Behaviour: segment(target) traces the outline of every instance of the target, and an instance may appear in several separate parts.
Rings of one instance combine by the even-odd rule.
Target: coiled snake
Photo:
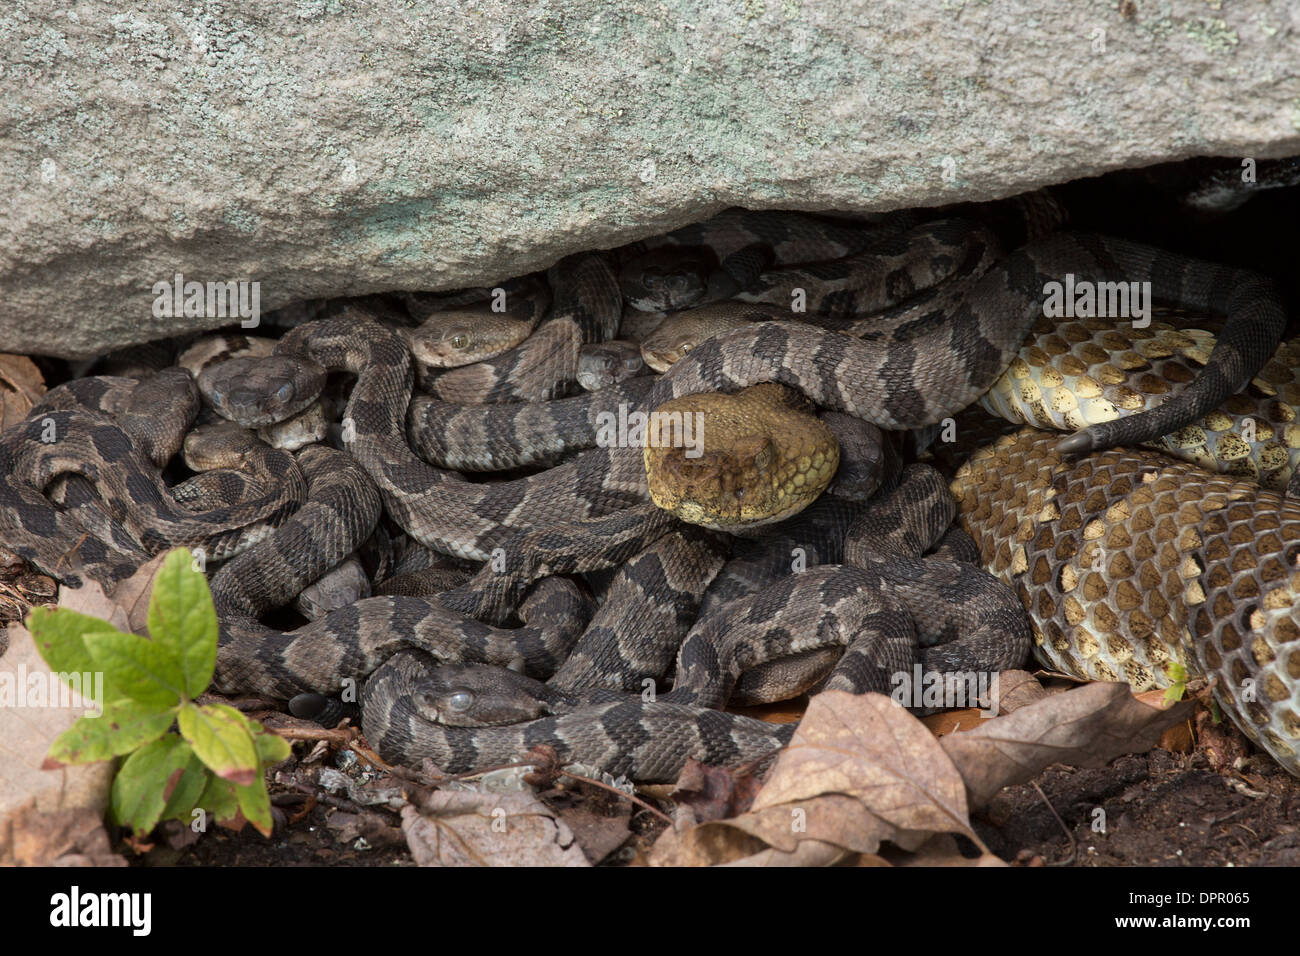
[[[341,424],[343,452],[308,446],[296,458],[308,485],[308,503],[266,540],[230,562],[212,582],[223,622],[217,686],[224,691],[258,691],[283,698],[303,690],[334,692],[343,679],[369,676],[363,725],[383,752],[408,761],[429,755],[452,771],[512,759],[535,743],[548,743],[570,758],[647,779],[671,779],[689,754],[731,766],[777,747],[789,732],[713,710],[748,670],[774,676],[778,654],[835,651],[830,686],[883,689],[885,675],[907,668],[918,643],[934,642],[926,666],[995,668],[1016,663],[1029,639],[1022,616],[984,583],[969,584],[972,609],[993,615],[994,624],[925,616],[952,606],[943,589],[989,580],[970,566],[910,550],[876,554],[850,545],[845,564],[819,566],[766,583],[700,619],[679,647],[675,689],[654,702],[620,699],[501,728],[443,728],[435,688],[420,689],[416,666],[431,660],[522,665],[540,677],[559,668],[576,642],[584,660],[609,659],[581,645],[591,605],[559,575],[594,571],[630,561],[682,525],[651,504],[641,448],[595,447],[538,475],[480,484],[419,459],[407,444],[414,375],[404,335],[363,314],[347,310],[286,333],[271,356],[207,376],[218,411],[253,426],[279,421],[307,407],[333,370],[357,375]],[[828,328],[791,321],[761,321],[705,340],[648,387],[625,382],[650,410],[699,393],[731,392],[768,383],[793,389],[823,409],[895,431],[935,424],[980,398],[1018,354],[1023,337],[1040,315],[1043,287],[1068,272],[1081,282],[1149,280],[1156,299],[1225,315],[1225,326],[1203,368],[1181,392],[1143,413],[1094,424],[1068,441],[1071,451],[1157,439],[1213,412],[1266,361],[1286,320],[1269,283],[1249,273],[1177,257],[1124,240],[1069,233],[1049,234],[1002,258],[986,232],[939,220],[860,238],[841,249],[849,265],[802,269],[779,259],[755,260],[743,242],[701,267],[716,269],[698,289],[662,268],[669,255],[653,247],[643,253],[662,278],[637,288],[675,298],[743,293],[772,307],[800,284],[829,283],[810,309]],[[378,521],[380,507],[412,537],[439,552],[489,563],[473,580],[435,600],[397,596],[365,599],[290,633],[267,628],[256,619],[352,552]],[[552,398],[576,378],[581,345],[613,337],[620,304],[613,274],[600,255],[563,263],[575,285],[556,291],[556,310],[534,335],[554,335],[562,347],[514,353],[434,379],[445,384],[478,376],[474,398]],[[31,523],[39,505],[26,485],[44,487],[50,468],[24,464],[40,438],[31,430],[5,438],[15,464],[0,487],[6,528],[35,542]],[[508,466],[549,461],[574,447],[558,441],[534,456],[490,452]],[[538,412],[525,402],[478,420],[481,431]],[[92,440],[67,451],[114,466],[125,457]],[[689,540],[657,557],[665,579],[676,573]],[[1289,718],[1272,696],[1268,731],[1282,735]],[[627,675],[615,667],[602,678],[606,692],[625,692]],[[34,542],[26,553],[58,575],[58,561]],[[513,381],[525,356],[536,376],[522,393]],[[996,625],[1001,640],[951,640]],[[572,420],[589,426],[593,405],[573,406]],[[926,548],[943,540],[943,527],[923,536]],[[723,477],[713,487],[734,497],[735,485]],[[685,592],[703,596],[707,584],[694,579]],[[761,450],[741,454],[750,465],[765,460]],[[518,615],[525,627],[501,628]]]

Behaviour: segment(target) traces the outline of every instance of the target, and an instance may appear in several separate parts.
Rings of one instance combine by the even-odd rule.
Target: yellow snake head
[[[651,414],[646,428],[644,458],[650,495],[655,504],[686,522],[733,532],[777,522],[800,511],[818,497],[833,478],[839,462],[839,446],[829,428],[808,410],[802,397],[781,385],[761,384],[733,394],[710,393],[679,397],[658,407]]]

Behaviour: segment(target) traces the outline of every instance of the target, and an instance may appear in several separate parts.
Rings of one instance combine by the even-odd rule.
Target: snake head
[[[262,444],[250,430],[231,422],[217,422],[196,427],[186,435],[183,444],[184,461],[191,470],[199,472],[222,468],[239,468],[244,465],[249,454]]]
[[[620,283],[625,300],[640,311],[673,311],[691,307],[703,302],[708,292],[709,277],[716,268],[716,264],[705,250],[676,247],[665,247],[650,251],[629,261],[622,269]]]
[[[466,355],[471,355],[476,341],[474,331],[468,324],[457,322],[444,327],[438,335],[431,329],[429,333],[417,332],[412,338],[412,350],[417,359],[433,366],[454,365]]]
[[[247,357],[234,358],[203,369],[198,378],[199,390],[211,406],[223,417],[247,427],[261,427],[286,420],[306,408],[319,394],[325,383],[326,371],[313,361],[289,356],[273,355],[259,358]]]
[[[417,364],[430,368],[455,368],[492,358],[521,344],[533,330],[532,322],[519,319],[508,313],[498,313],[489,308],[475,308],[434,312],[409,334],[410,351]]]
[[[411,700],[419,715],[426,720],[446,726],[468,727],[506,725],[533,720],[550,713],[546,687],[540,682],[504,668],[481,665],[441,665],[430,670],[412,689]]]

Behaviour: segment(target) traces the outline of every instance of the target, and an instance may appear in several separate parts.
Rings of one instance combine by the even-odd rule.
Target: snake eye
[[[464,349],[468,347],[470,343],[469,335],[463,333],[452,336],[451,343],[452,347],[456,349]]]
[[[679,351],[683,354],[687,353],[693,348],[692,343],[688,342],[682,342],[679,346]]]
[[[637,370],[642,364],[642,360],[639,358],[629,358],[624,360],[623,367],[629,370]]]
[[[473,695],[468,691],[459,691],[447,696],[445,700],[445,704],[447,709],[454,712],[462,713],[468,710],[473,704]]]
[[[282,403],[287,402],[293,397],[294,389],[292,383],[286,382],[279,387],[276,392],[276,398]]]

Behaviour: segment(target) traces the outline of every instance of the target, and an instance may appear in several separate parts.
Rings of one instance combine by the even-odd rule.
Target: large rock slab
[[[364,5],[320,0],[271,5],[248,0],[182,5],[146,0],[121,13],[111,5],[20,0],[1,11],[0,189],[6,197],[0,253],[0,349],[78,357],[170,333],[227,324],[228,318],[155,315],[158,282],[258,280],[261,311],[304,298],[403,288],[438,289],[491,281],[544,266],[574,250],[615,245],[704,217],[726,205],[867,211],[1002,196],[1071,178],[1199,154],[1261,158],[1300,153],[1300,79],[1293,68],[1300,37],[1300,6],[1275,1],[1103,0],[1043,8],[1034,0],[823,0],[657,0],[653,3],[378,0]]]

